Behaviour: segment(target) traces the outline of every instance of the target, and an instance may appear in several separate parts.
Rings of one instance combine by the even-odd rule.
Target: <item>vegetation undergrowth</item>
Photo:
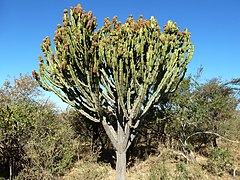
[[[209,179],[235,179],[239,178],[240,158],[240,133],[240,111],[236,108],[239,100],[234,90],[225,85],[219,80],[210,81],[204,84],[194,84],[191,79],[185,79],[173,96],[166,97],[162,101],[166,103],[162,109],[153,109],[146,118],[148,122],[139,130],[138,135],[127,152],[127,179]],[[39,99],[41,93],[32,78],[27,75],[21,75],[12,82],[8,81],[0,88],[0,139],[0,179],[64,179],[68,180],[75,179],[114,179],[116,159],[113,147],[100,124],[89,121],[72,109],[61,112],[56,111],[54,104],[43,99]],[[200,97],[205,97],[205,101]]]
[[[137,180],[135,179],[144,180],[156,180],[161,179],[166,180],[177,179],[181,180],[186,179],[210,179],[233,179],[233,172],[234,168],[239,167],[240,162],[232,159],[236,154],[232,154],[223,147],[222,146],[217,148],[211,148],[209,151],[209,157],[207,157],[198,153],[193,153],[195,157],[195,162],[191,163],[183,156],[181,151],[174,150],[170,148],[163,148],[156,154],[148,156],[145,160],[136,160],[135,164],[127,169],[127,179],[132,180]],[[103,163],[99,163],[96,161],[84,159],[85,160],[80,160],[74,164],[74,167],[62,178],[63,180],[88,179],[97,179],[110,180],[115,178],[114,168],[113,170],[109,164]],[[223,142],[220,143],[224,146],[227,145]]]

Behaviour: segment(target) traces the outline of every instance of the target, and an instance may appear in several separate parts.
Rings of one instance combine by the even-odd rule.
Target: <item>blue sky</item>
[[[120,21],[124,22],[127,17],[131,14],[137,19],[141,13],[146,20],[153,16],[157,19],[161,28],[170,19],[176,22],[181,29],[188,28],[191,33],[191,39],[195,46],[195,53],[193,58],[188,67],[188,72],[194,74],[201,65],[205,68],[202,77],[204,79],[210,79],[214,77],[222,77],[223,80],[240,77],[240,4],[240,0],[173,0],[169,1],[165,0],[121,0],[117,1],[109,0],[45,0],[0,0],[0,73],[0,86],[8,76],[12,77],[16,76],[20,73],[27,73],[31,74],[32,69],[38,69],[38,55],[41,55],[40,45],[47,34],[52,40],[57,24],[62,22],[63,10],[80,3],[86,11],[92,10],[95,17],[96,15],[99,28],[103,24],[103,20],[106,16],[111,18],[116,14]],[[53,99],[60,103],[53,95]]]

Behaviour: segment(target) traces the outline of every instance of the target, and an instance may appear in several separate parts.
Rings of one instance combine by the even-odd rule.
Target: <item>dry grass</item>
[[[165,148],[161,151],[160,155],[149,156],[147,160],[143,161],[137,161],[134,166],[128,169],[127,174],[127,180],[147,180],[172,179],[193,179],[200,180],[204,179],[209,180],[226,180],[233,179],[233,176],[227,172],[225,172],[219,176],[203,168],[203,166],[207,166],[209,161],[208,158],[198,154],[194,154],[195,159],[194,163],[188,163],[186,159],[182,156],[180,152]],[[64,176],[61,180],[75,180],[79,179],[90,180],[111,180],[115,179],[115,170],[111,168],[109,164],[98,163],[95,161],[89,162],[85,160],[81,160],[76,163],[69,173]],[[239,151],[237,151],[238,145],[234,145],[231,152],[232,154],[233,152],[236,158],[232,166],[240,169]]]
[[[96,180],[107,179],[108,176],[112,176],[114,174],[114,170],[109,166],[105,164],[101,164],[94,162],[90,162],[78,161],[74,166],[69,173],[62,178],[62,180],[70,180],[89,179]]]
[[[229,142],[219,138],[218,143],[219,147],[224,151],[222,152],[227,152],[231,155],[227,160],[231,162],[229,170],[225,170],[228,168],[223,168],[224,170],[219,169],[226,160],[222,160],[214,162],[211,158],[206,156],[194,153],[192,155],[194,161],[190,164],[183,155],[178,151],[176,151],[162,147],[158,149],[159,154],[150,156],[145,161],[137,160],[133,166],[127,170],[127,180],[157,180],[161,179],[166,180],[177,179],[182,180],[186,179],[203,180],[229,180],[234,179],[233,175],[233,169],[237,169],[237,173],[235,179],[238,179],[240,176],[239,172],[240,170],[240,144],[236,143]],[[110,164],[102,163],[97,163],[96,158],[94,159],[85,158],[75,163],[75,164],[71,171],[64,176],[61,180],[75,180],[79,179],[90,180],[111,180],[115,179],[115,170],[111,168]],[[239,129],[240,125],[240,113],[239,111],[235,119],[230,122],[228,138],[233,140],[240,141],[240,133]],[[211,152],[211,148],[205,149],[206,154],[209,154]],[[221,171],[221,173],[215,172],[212,169]],[[209,167],[210,166],[217,166],[215,167]]]

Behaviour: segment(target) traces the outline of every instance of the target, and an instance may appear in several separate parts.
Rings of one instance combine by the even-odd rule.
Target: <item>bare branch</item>
[[[225,137],[217,133],[211,132],[205,131],[207,132],[198,132],[194,133],[186,138],[184,143],[187,144],[187,141],[193,136],[200,134],[210,134],[220,137],[225,140],[233,143],[240,143],[239,141],[232,140]]]

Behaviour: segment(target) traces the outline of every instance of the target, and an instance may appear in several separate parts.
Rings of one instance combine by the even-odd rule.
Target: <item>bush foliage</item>
[[[46,176],[52,177],[64,173],[62,172],[70,166],[74,156],[76,143],[73,137],[73,131],[69,123],[63,121],[54,109],[54,106],[50,103],[39,100],[39,95],[41,94],[34,80],[28,75],[18,77],[20,78],[15,78],[13,82],[7,81],[4,84],[0,89],[0,161],[0,168],[1,176],[13,179],[19,174],[20,179],[38,179],[39,177]]]
[[[110,162],[112,167],[114,167],[115,161],[115,157],[110,154],[112,147],[110,142],[103,130],[99,124],[87,120],[75,111],[71,109],[61,112],[57,112],[52,103],[40,98],[41,93],[32,78],[27,75],[21,75],[12,82],[7,80],[0,89],[0,172],[1,176],[6,178],[31,179],[53,179],[64,175],[68,169],[72,167],[75,160],[80,160],[92,153],[98,155],[95,162]],[[227,138],[235,140],[239,132],[237,128],[239,121],[239,112],[237,109],[239,101],[239,91],[236,86],[231,86],[231,82],[225,83],[219,79],[213,79],[201,84],[194,77],[190,76],[183,80],[176,91],[165,96],[161,99],[159,105],[153,106],[149,114],[145,117],[146,125],[141,128],[137,133],[141,134],[134,141],[128,152],[128,156],[129,166],[132,166],[137,159],[146,159],[149,155],[157,153],[159,145],[162,145],[182,151],[185,157],[189,158],[192,151],[201,152],[204,146],[209,148],[204,154],[208,159],[207,163],[202,167],[209,172],[222,176],[224,172],[229,171],[233,168],[234,164],[228,149],[219,147],[217,141],[218,135]],[[168,172],[161,162],[156,162],[150,165],[150,176],[154,179],[167,174]],[[189,175],[188,166],[185,161],[176,164],[177,173],[183,178],[187,178]],[[86,171],[79,171],[81,177],[86,177],[81,173],[86,173],[91,177],[101,178],[99,170],[92,171],[86,161],[86,165],[80,165],[87,168]],[[104,169],[98,169],[106,174],[108,170]]]

